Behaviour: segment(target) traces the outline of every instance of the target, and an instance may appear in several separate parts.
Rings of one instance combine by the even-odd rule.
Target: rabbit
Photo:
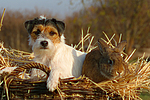
[[[122,52],[126,44],[126,41],[123,41],[120,43],[114,48],[110,48],[110,46],[101,39],[99,39],[98,42],[98,47],[100,48],[94,49],[86,55],[86,56],[82,69],[82,75],[84,75],[88,77],[90,79],[97,83],[100,82],[104,81],[109,80],[116,77],[121,75],[125,75],[128,71],[128,66],[126,62],[124,61],[122,55],[121,57],[121,52]]]

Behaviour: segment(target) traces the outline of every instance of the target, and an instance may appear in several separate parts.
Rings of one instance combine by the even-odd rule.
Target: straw
[[[7,9],[4,8],[3,12],[0,23],[0,32],[1,30],[1,29],[4,17],[5,11]]]

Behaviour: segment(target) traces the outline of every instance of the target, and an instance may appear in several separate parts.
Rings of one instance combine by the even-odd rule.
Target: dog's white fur
[[[86,54],[86,53],[81,52],[76,50],[72,47],[69,46],[64,43],[64,37],[62,34],[61,38],[61,42],[57,44],[54,45],[51,41],[51,40],[45,37],[40,37],[31,45],[33,45],[32,48],[35,57],[34,60],[35,61],[39,63],[45,64],[46,66],[50,66],[51,68],[50,76],[48,78],[47,83],[47,87],[50,91],[54,91],[56,88],[57,87],[59,78],[65,78],[74,76],[75,77],[79,77],[81,75],[82,67]],[[40,49],[41,45],[40,44],[41,41],[48,41],[48,49]],[[35,74],[34,75],[38,72],[35,72],[31,75]],[[31,39],[29,39],[29,40],[31,44]]]
[[[64,79],[62,78],[73,77],[78,77],[81,75],[82,67],[86,55],[87,54],[74,49],[73,47],[69,46],[64,43],[64,37],[62,34],[61,38],[61,42],[57,44],[54,45],[51,41],[51,40],[45,37],[43,37],[39,36],[34,43],[32,40],[30,36],[29,37],[29,43],[32,47],[33,52],[35,57],[34,60],[34,61],[45,65],[52,68],[51,69],[50,75],[48,78],[47,83],[47,87],[49,90],[50,91],[54,91],[57,87],[59,80],[59,78]],[[33,69],[31,74],[31,78],[34,78],[35,76],[42,77],[46,74],[42,71],[37,69]],[[9,72],[13,71],[13,70],[18,67],[6,67],[6,68],[0,71],[1,75],[4,72]],[[48,48],[46,49],[40,49],[41,45],[40,44],[41,41],[48,41]]]
[[[48,78],[47,83],[47,87],[50,91],[54,91],[57,87],[59,80],[59,78],[64,79],[62,78],[73,77],[78,77],[81,75],[82,67],[86,55],[87,54],[80,51],[76,50],[72,47],[65,44],[64,35],[59,36],[60,40],[60,42],[58,43],[53,43],[49,38],[44,35],[44,32],[38,36],[36,40],[33,40],[31,36],[29,34],[29,44],[30,46],[31,44],[34,55],[35,56],[34,61],[45,65],[52,68],[51,69],[50,75]],[[44,72],[41,71],[36,69],[33,69],[31,74],[31,78],[33,78],[35,76],[41,76],[41,78],[44,74],[45,76]],[[47,41],[48,43],[48,47],[47,45],[46,49],[41,49],[42,45],[41,44],[42,41]],[[6,68],[6,70],[0,71],[0,73],[6,72],[10,72],[14,70],[16,68],[9,69],[11,68]]]

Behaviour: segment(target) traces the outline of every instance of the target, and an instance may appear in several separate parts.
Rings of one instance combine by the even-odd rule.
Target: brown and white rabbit
[[[99,48],[97,49],[92,50],[91,52],[87,54],[83,65],[82,71],[82,75],[84,75],[88,77],[92,80],[96,82],[99,82],[112,79],[113,78],[121,75],[125,75],[126,74],[128,69],[126,68],[128,67],[126,62],[124,61],[122,55],[121,57],[121,53],[126,44],[126,41],[123,41],[120,43],[114,48],[112,48],[106,43],[101,39],[100,40],[99,38],[98,43]]]

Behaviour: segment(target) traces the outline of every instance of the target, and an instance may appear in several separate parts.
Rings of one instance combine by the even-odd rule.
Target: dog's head
[[[33,46],[32,47],[33,52],[39,52],[39,50],[43,51],[44,50],[53,50],[56,44],[60,43],[62,40],[63,35],[62,34],[64,33],[65,27],[65,23],[61,21],[59,21],[53,18],[51,19],[47,19],[44,17],[39,17],[41,18],[36,18],[32,20],[29,20],[25,22],[25,27],[27,30],[29,34],[29,45]]]

